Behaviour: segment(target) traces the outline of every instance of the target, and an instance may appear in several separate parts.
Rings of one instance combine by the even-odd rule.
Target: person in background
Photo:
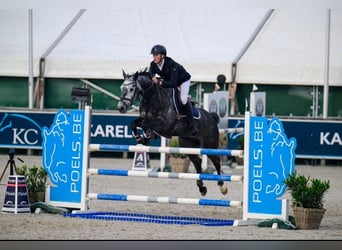
[[[167,56],[167,49],[162,45],[158,44],[153,46],[150,53],[152,54],[153,60],[150,64],[149,71],[152,76],[152,80],[154,84],[159,85],[165,88],[173,88],[177,89],[180,93],[180,99],[184,113],[185,113],[190,134],[194,135],[198,133],[198,129],[194,125],[191,102],[188,100],[188,96],[190,87],[191,75],[186,71],[184,67],[175,61],[171,58]]]
[[[216,92],[220,90],[221,88],[222,85],[223,87],[225,83],[226,85],[226,79],[225,75],[221,74],[220,73],[217,77],[217,82],[215,83],[214,92]]]

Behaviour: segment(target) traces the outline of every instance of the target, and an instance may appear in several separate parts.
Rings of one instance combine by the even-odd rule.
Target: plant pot
[[[190,162],[191,161],[187,158],[178,158],[170,157],[170,163],[172,170],[172,172],[185,173],[187,173],[189,168]]]
[[[321,222],[321,221],[326,210],[327,209],[321,208],[319,209],[313,208],[293,207],[292,208],[293,212],[296,226],[297,226],[301,229],[319,229]]]
[[[36,203],[37,202],[45,202],[45,191],[37,192],[29,192],[31,191],[28,192],[29,198],[29,203],[32,204]]]

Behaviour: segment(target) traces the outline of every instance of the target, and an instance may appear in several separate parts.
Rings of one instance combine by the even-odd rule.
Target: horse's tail
[[[218,124],[220,120],[220,119],[217,113],[213,112],[210,113],[213,118],[216,122]]]

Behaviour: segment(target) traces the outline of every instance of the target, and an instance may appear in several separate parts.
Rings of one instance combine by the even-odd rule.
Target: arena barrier
[[[88,201],[92,199],[103,200],[128,201],[138,201],[159,203],[182,204],[212,206],[243,207],[243,217],[238,224],[242,224],[250,219],[280,218],[287,221],[289,204],[288,199],[279,199],[279,195],[270,195],[265,192],[279,187],[282,183],[273,181],[268,183],[267,178],[263,179],[266,174],[262,171],[267,170],[263,163],[263,150],[267,149],[266,143],[263,139],[271,129],[267,129],[267,117],[251,117],[249,112],[245,112],[245,132],[244,151],[238,150],[191,148],[179,148],[119,145],[90,144],[91,108],[87,105],[84,110],[71,110],[69,115],[63,109],[58,112],[50,129],[42,128],[43,142],[43,165],[49,174],[52,184],[48,187],[46,197],[47,204],[84,211],[88,210]],[[244,158],[244,176],[235,176],[208,174],[174,173],[143,171],[135,171],[112,169],[94,169],[89,167],[90,151],[148,152],[162,153],[208,154],[238,156]],[[219,180],[228,181],[243,181],[243,201],[238,201],[165,197],[143,196],[138,195],[116,194],[89,193],[89,177],[96,175],[107,175],[163,178],[204,180],[215,181]],[[281,135],[279,131],[277,138]]]

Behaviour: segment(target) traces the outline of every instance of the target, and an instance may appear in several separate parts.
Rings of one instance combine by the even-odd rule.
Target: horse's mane
[[[140,69],[140,70],[136,72],[135,77],[137,78],[139,76],[145,76],[151,79],[152,77],[150,73],[151,72],[149,72],[147,67],[143,68],[145,69]]]
[[[139,90],[139,92],[144,92],[151,87],[153,87],[152,77],[150,73],[147,68],[146,66],[144,69],[141,69],[138,71],[133,75],[133,78],[137,85]],[[146,96],[145,97],[146,99]]]
[[[125,77],[133,77],[134,81],[140,76],[144,76],[149,78],[152,79],[152,77],[147,67],[140,69],[137,71],[133,73],[127,73],[127,75],[123,69],[124,78]]]

